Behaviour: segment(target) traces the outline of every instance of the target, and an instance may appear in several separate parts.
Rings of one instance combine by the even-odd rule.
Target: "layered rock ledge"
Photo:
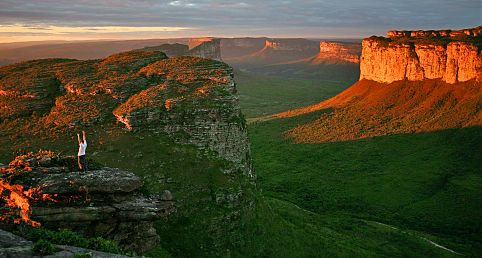
[[[85,172],[74,171],[74,158],[56,156],[49,152],[41,152],[17,157],[10,165],[1,169],[0,194],[4,203],[3,214],[8,214],[14,217],[18,214],[25,223],[56,230],[67,229],[82,233],[86,236],[99,236],[113,240],[124,248],[141,253],[152,248],[159,243],[159,238],[153,226],[153,222],[174,212],[174,205],[172,197],[167,190],[162,196],[144,196],[140,191],[143,184],[142,180],[131,172],[117,169],[94,166],[92,170]],[[3,220],[8,222],[8,218],[4,216]]]
[[[482,41],[480,33],[481,27],[453,32],[449,31],[392,31],[388,33],[389,38],[373,37],[362,40],[362,54],[360,66],[360,79],[366,79],[384,83],[389,83],[400,80],[419,81],[426,79],[439,79],[450,84],[472,80],[482,81]]]

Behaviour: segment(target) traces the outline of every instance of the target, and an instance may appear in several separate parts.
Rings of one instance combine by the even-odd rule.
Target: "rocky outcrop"
[[[189,48],[190,50],[185,54],[188,56],[192,56],[205,58],[217,60],[221,60],[221,48],[220,39],[212,38],[203,38],[199,39],[191,40],[189,42]]]
[[[33,252],[34,243],[23,238],[6,231],[0,229],[0,256],[8,258],[25,257],[40,257]],[[121,255],[102,252],[78,247],[63,245],[53,245],[57,249],[53,254],[49,255],[45,255],[41,257],[49,257],[64,258],[72,257],[76,255],[84,255],[89,254],[89,257],[98,258],[127,258],[128,256]]]
[[[177,142],[187,144],[194,144],[207,151],[213,151],[222,158],[239,164],[244,172],[252,176],[252,172],[249,163],[249,147],[247,135],[247,131],[236,94],[236,85],[234,81],[232,68],[223,63],[215,61],[209,61],[199,58],[180,58],[160,61],[144,68],[140,71],[148,78],[166,76],[165,82],[134,95],[123,104],[114,110],[114,114],[119,122],[123,123],[129,130],[137,130],[141,128],[153,130],[169,134]],[[171,70],[177,64],[176,68]],[[183,61],[182,65],[179,61]]]
[[[100,236],[111,239],[127,249],[136,251],[141,253],[154,247],[159,243],[159,238],[153,226],[154,221],[167,216],[174,210],[172,198],[168,192],[160,196],[144,196],[139,192],[143,184],[140,178],[130,172],[117,169],[99,167],[93,164],[88,172],[77,172],[75,168],[75,159],[67,157],[63,158],[48,152],[41,152],[37,154],[30,154],[18,157],[7,167],[2,169],[2,178],[0,182],[0,193],[4,200],[16,200],[6,202],[12,210],[20,207],[20,213],[23,221],[30,224],[56,230],[67,229],[82,233],[87,236]]]
[[[360,66],[360,79],[364,79],[373,80],[378,82],[389,83],[400,80],[418,81],[426,79],[439,79],[449,83],[463,82],[471,80],[482,81],[482,51],[479,49],[480,39],[479,35],[480,27],[473,29],[465,30],[457,32],[467,36],[466,40],[460,41],[451,33],[429,31],[425,33],[417,32],[389,32],[390,39],[374,37],[362,40],[362,54]]]
[[[332,42],[321,41],[319,46],[320,50],[319,54],[314,58],[312,62],[316,64],[323,63],[359,63],[360,59],[361,51],[361,44],[357,43]]]

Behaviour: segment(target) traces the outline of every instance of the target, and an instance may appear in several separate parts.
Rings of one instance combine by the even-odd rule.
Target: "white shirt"
[[[85,154],[87,146],[87,142],[85,140],[84,143],[80,143],[79,146],[78,156],[86,155]]]

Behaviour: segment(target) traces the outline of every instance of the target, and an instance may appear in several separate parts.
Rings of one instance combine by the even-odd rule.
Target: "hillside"
[[[254,206],[254,171],[251,165],[246,125],[240,110],[231,68],[222,62],[196,57],[177,57],[169,58],[162,52],[133,51],[116,54],[99,60],[80,61],[69,59],[55,59],[37,60],[6,66],[0,68],[0,142],[9,142],[0,146],[0,162],[5,163],[14,158],[13,154],[46,149],[65,154],[75,154],[77,148],[76,135],[81,129],[87,132],[89,145],[88,155],[102,165],[135,172],[144,181],[143,194],[161,195],[167,188],[172,191],[178,211],[169,218],[156,221],[155,227],[160,237],[160,244],[155,251],[161,252],[166,249],[174,255],[189,254],[193,256],[221,256],[229,246],[238,241],[240,220],[251,213]]]
[[[329,100],[313,106],[275,115],[279,117],[288,117],[318,110],[333,108],[333,112],[322,115],[316,120],[287,131],[286,136],[292,138],[297,142],[315,142],[349,140],[378,136],[405,133],[416,133],[482,125],[482,88],[480,84],[475,82],[469,82],[454,84],[449,84],[435,80],[417,82],[399,81],[388,84],[384,84],[366,80],[361,80],[345,91]]]

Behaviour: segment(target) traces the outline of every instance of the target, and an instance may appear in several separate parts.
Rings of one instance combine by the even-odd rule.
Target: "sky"
[[[0,43],[24,41],[51,40],[143,39],[150,38],[193,37],[209,36],[220,37],[266,36],[271,37],[338,38],[359,38],[375,35],[385,35],[387,30],[398,29],[402,30],[429,29],[456,29],[473,27],[482,25],[481,0],[324,0],[320,1],[302,0],[295,1],[285,0],[247,0],[243,1],[179,0],[158,1],[154,0],[0,0]]]

